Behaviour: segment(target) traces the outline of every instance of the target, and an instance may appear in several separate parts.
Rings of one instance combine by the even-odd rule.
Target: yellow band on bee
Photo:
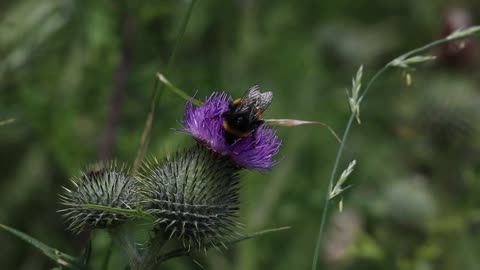
[[[242,100],[242,98],[238,98],[234,100],[233,103],[235,105],[241,104],[240,103]]]
[[[237,137],[242,138],[247,136],[251,133],[248,131],[243,132],[232,128],[228,125],[227,121],[224,121],[223,124],[224,130],[233,135]]]

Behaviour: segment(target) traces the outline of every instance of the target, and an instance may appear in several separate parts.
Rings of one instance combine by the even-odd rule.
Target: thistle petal
[[[198,141],[204,144],[213,151],[221,155],[231,158],[238,167],[247,169],[268,170],[275,164],[274,157],[279,151],[281,146],[281,142],[274,130],[263,124],[258,127],[247,136],[239,139],[232,144],[227,143],[223,126],[223,114],[229,110],[229,104],[233,99],[225,93],[215,92],[206,98],[203,106],[194,107],[193,101],[187,102],[183,124],[184,128],[179,130],[189,134]]]

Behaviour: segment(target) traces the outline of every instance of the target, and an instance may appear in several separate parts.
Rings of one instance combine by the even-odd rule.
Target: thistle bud
[[[237,216],[239,200],[238,185],[239,181],[238,172],[238,166],[228,158],[212,151],[202,144],[198,144],[195,146],[180,152],[162,162],[154,161],[146,163],[139,177],[139,199],[143,209],[156,218],[155,225],[155,233],[165,233],[169,239],[178,239],[185,248],[201,249],[211,246],[223,245],[223,240],[230,238],[235,234],[234,228],[239,225],[233,219]]]
[[[128,171],[123,166],[117,167],[114,162],[103,164],[97,164],[89,167],[78,177],[73,177],[71,181],[74,187],[73,189],[64,188],[64,194],[60,196],[63,205],[67,206],[67,208],[60,210],[69,225],[68,229],[76,233],[89,229],[99,229],[116,226],[123,223],[129,219],[129,216],[104,210],[99,210],[88,207],[85,205],[96,205],[114,208],[129,209],[134,208],[136,203],[135,181],[133,177],[129,176]]]

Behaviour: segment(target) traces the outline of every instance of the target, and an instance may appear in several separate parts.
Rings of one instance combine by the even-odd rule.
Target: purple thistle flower
[[[223,123],[224,119],[222,115],[229,110],[229,105],[233,98],[224,93],[215,92],[206,98],[204,105],[195,107],[192,101],[187,102],[186,107],[185,116],[183,122],[184,128],[179,131],[192,135],[198,141],[206,145],[212,150],[217,153],[229,157],[240,167],[248,169],[269,170],[276,162],[272,159],[279,151],[281,146],[281,142],[274,130],[262,124],[247,136],[239,139],[230,144],[226,141]]]

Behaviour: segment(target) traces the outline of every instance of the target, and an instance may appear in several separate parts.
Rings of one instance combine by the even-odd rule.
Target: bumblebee
[[[264,122],[261,118],[262,114],[271,103],[273,96],[272,92],[261,93],[258,85],[256,85],[247,90],[243,97],[233,100],[229,105],[229,110],[223,113],[223,127],[225,131],[226,140],[230,144],[241,138],[247,137],[251,133]]]

